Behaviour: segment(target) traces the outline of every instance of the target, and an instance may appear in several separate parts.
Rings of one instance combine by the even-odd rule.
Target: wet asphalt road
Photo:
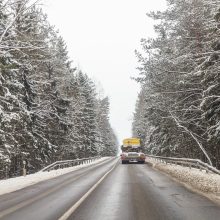
[[[76,220],[89,220],[87,219],[106,220],[220,220],[220,207],[213,203],[209,200],[197,194],[191,192],[181,185],[175,182],[165,175],[157,171],[156,171],[146,164],[142,165],[138,164],[121,165],[121,163],[103,182],[94,192],[75,212],[69,219]]]
[[[173,220],[220,220],[220,207],[203,197],[191,192],[165,175],[153,169],[148,164],[127,164],[123,165],[118,163],[114,169],[75,211],[68,219],[77,220]],[[0,219],[9,220],[57,220],[88,191],[101,177],[117,163],[117,159],[112,160],[98,165],[94,165],[59,177],[48,181],[43,182],[16,192],[0,196]]]
[[[78,170],[58,177],[53,179],[36,184],[18,191],[0,196],[0,220],[4,219],[5,220],[54,220],[58,219],[75,203],[101,178],[104,174],[114,166],[118,159],[112,159],[107,161],[84,168]]]

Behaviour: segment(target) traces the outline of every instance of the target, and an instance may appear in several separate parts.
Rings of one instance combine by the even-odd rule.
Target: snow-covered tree
[[[6,167],[8,167],[10,176],[19,175],[21,171],[23,160],[27,161],[29,172],[33,172],[50,163],[56,160],[95,156],[96,155],[114,155],[116,152],[116,136],[108,123],[106,128],[109,132],[104,144],[100,127],[98,113],[100,112],[99,105],[100,101],[96,95],[96,89],[95,85],[87,75],[72,67],[65,42],[56,30],[47,22],[47,17],[37,5],[31,3],[37,3],[29,0],[13,0],[7,1],[1,0],[0,5],[0,120],[0,169],[3,173],[0,172],[0,179],[5,175]],[[104,149],[107,149],[104,154]]]
[[[99,151],[100,155],[105,156],[113,156],[117,154],[119,145],[117,139],[113,130],[110,124],[109,119],[109,105],[110,105],[108,97],[104,97],[104,98],[98,100],[97,107],[98,105],[97,112],[97,118],[99,133],[99,146],[100,144]]]
[[[219,167],[215,154],[219,151],[213,149],[217,148],[212,138],[216,139],[213,134],[217,134],[215,128],[218,128],[218,119],[210,120],[209,113],[213,112],[213,100],[217,109],[218,97],[214,97],[208,93],[214,88],[216,94],[218,85],[216,79],[218,60],[218,40],[219,36],[218,21],[218,11],[219,5],[218,1],[194,0],[195,1],[177,0],[178,1],[167,0],[168,6],[164,12],[150,13],[149,16],[154,19],[160,21],[154,28],[158,35],[155,39],[142,40],[142,44],[144,53],[136,52],[140,64],[139,68],[141,75],[136,80],[142,84],[142,90],[138,101],[134,119],[133,128],[134,133],[141,129],[139,136],[143,136],[146,141],[145,146],[149,153],[200,158],[210,163],[214,162]],[[210,129],[210,124],[213,129],[215,130]]]

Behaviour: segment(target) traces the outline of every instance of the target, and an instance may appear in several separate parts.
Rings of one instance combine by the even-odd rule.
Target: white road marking
[[[112,172],[118,163],[116,163],[111,169],[100,178],[98,182],[89,189],[75,204],[68,210],[67,211],[67,212],[63,214],[65,215],[63,215],[57,220],[67,220],[75,211],[86,199],[97,187],[107,176],[110,172]]]
[[[69,178],[64,182],[57,186],[33,198],[29,199],[26,201],[20,203],[16,205],[2,211],[0,211],[0,219],[22,208],[31,204],[40,199],[45,197],[50,194],[70,183],[77,180],[81,177],[87,175],[87,172],[83,173],[74,178]],[[108,160],[106,160],[102,162],[97,164],[98,165],[93,166],[93,168],[102,164]]]
[[[58,186],[51,189],[31,199],[29,199],[26,201],[20,203],[14,206],[12,206],[12,207],[0,212],[0,218],[1,218],[14,212],[28,205],[29,205],[38,200],[45,197],[61,188],[66,185],[70,183],[74,180],[74,181],[87,174],[88,173],[84,173],[80,175],[73,179],[72,178],[70,179],[66,179],[68,180],[64,182],[59,185]]]

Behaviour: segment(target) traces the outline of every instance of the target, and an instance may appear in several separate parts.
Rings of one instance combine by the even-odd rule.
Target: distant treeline
[[[157,37],[150,39],[141,39],[142,51],[135,51],[138,59],[140,75],[136,79],[141,85],[141,89],[136,106],[133,123],[133,135],[141,138],[144,144],[145,151],[150,154],[179,157],[198,158],[215,166],[220,168],[220,4],[219,0],[167,0],[167,9],[162,12],[152,12],[147,15],[156,21],[155,29]]]
[[[88,157],[99,155],[104,156],[111,156],[116,155],[118,146],[117,139],[109,123],[109,102],[108,98],[97,94],[97,89],[95,85],[88,76],[78,69],[73,67],[69,58],[65,43],[54,27],[49,24],[47,17],[37,5],[32,5],[30,0],[0,0],[0,178],[4,178],[8,169],[8,175],[11,176],[19,175],[22,168],[22,161],[26,160],[29,172],[34,172],[48,164],[58,160],[70,159]]]

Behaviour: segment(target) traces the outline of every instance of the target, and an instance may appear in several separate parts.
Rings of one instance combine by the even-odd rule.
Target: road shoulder
[[[200,171],[199,169],[184,167],[177,165],[168,164],[156,162],[152,160],[147,160],[146,163],[151,166],[155,169],[161,172],[170,177],[175,181],[180,183],[185,186],[189,190],[206,197],[207,198],[219,205],[220,205],[220,175],[217,174],[207,173],[204,171]]]

